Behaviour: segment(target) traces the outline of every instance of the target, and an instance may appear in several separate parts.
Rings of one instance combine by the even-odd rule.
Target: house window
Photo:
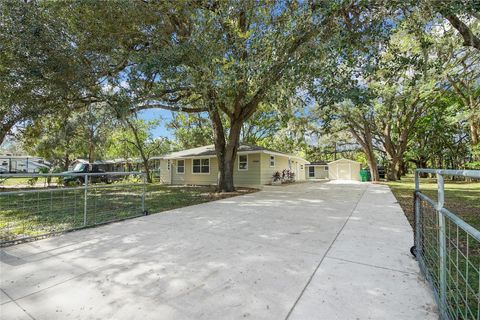
[[[209,174],[210,172],[210,164],[209,159],[193,159],[192,166],[192,172],[198,174],[202,173],[205,174]]]
[[[275,156],[270,156],[270,167],[275,167]]]
[[[311,166],[309,168],[309,177],[311,178],[315,177],[315,167]]]
[[[167,170],[170,171],[171,165],[171,160],[167,160]]]
[[[177,174],[184,174],[185,170],[185,160],[177,160]]]
[[[244,171],[248,170],[248,155],[239,155],[238,160],[238,170],[240,171]]]
[[[328,171],[328,166],[325,166],[324,169],[326,171]]]

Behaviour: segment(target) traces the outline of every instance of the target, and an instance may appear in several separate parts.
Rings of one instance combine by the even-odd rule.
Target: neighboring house
[[[266,185],[271,183],[274,172],[288,169],[295,173],[295,180],[305,180],[305,166],[309,162],[299,157],[253,145],[242,144],[239,147],[236,160],[234,166],[234,181],[236,186],[253,186]],[[155,157],[151,160],[159,161],[160,169],[160,182],[168,184],[211,185],[216,185],[218,176],[218,164],[215,150],[213,145],[201,147],[171,153],[161,157]]]
[[[311,163],[306,165],[305,175],[306,179],[327,179],[328,177],[328,172],[329,168],[327,163],[323,161],[317,161],[313,162],[309,162]]]
[[[344,159],[341,159],[328,163],[328,178],[331,180],[353,180],[360,181],[360,175],[361,163],[352,160]]]

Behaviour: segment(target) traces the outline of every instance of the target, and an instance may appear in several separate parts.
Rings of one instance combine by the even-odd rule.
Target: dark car
[[[386,171],[385,172],[385,167],[383,166],[379,166],[378,165],[377,170],[378,168],[379,178],[384,179],[385,179]]]
[[[74,184],[81,185],[85,183],[85,175],[76,175],[84,173],[95,174],[90,176],[88,182],[91,183],[105,183],[109,184],[113,182],[113,178],[110,175],[106,174],[104,170],[100,169],[97,165],[93,165],[88,163],[79,163],[70,171],[64,172],[62,173],[66,175],[63,178],[64,185]],[[67,174],[76,174],[70,176]]]

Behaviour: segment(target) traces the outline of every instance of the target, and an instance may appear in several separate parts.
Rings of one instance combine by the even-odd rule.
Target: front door
[[[307,169],[309,169],[309,178],[314,178],[315,176],[315,167],[311,166]]]

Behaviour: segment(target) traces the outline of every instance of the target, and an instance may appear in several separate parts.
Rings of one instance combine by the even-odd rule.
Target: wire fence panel
[[[416,173],[415,210],[415,253],[421,269],[432,288],[440,310],[441,319],[480,319],[480,231],[475,228],[444,207],[445,192],[444,183],[444,175],[453,175],[474,178],[480,178],[480,171],[463,171],[418,169]],[[421,192],[420,193],[419,177],[420,172],[437,174],[438,196],[436,202]]]
[[[82,174],[15,175],[2,175],[2,182],[0,192],[0,245],[7,245],[29,239],[97,225],[139,216],[145,214],[145,177],[143,173],[135,172],[123,172],[121,173]]]

